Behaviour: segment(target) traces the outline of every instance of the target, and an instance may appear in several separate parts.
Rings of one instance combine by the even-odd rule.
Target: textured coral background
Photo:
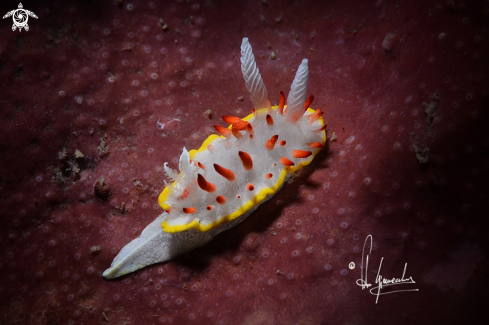
[[[489,318],[481,310],[488,298],[488,212],[489,5],[488,1],[223,1],[111,1],[22,2],[40,18],[29,18],[30,31],[11,31],[12,18],[0,22],[0,324],[443,324],[478,324]],[[223,115],[246,116],[252,109],[240,71],[239,48],[243,36],[249,37],[273,104],[279,101],[279,90],[288,92],[295,70],[303,58],[309,58],[310,92],[316,96],[312,107],[324,109],[329,144],[310,165],[242,224],[216,237],[211,243],[172,261],[144,269],[119,279],[108,281],[101,276],[119,250],[137,235],[161,212],[156,199],[164,184],[163,163],[176,167],[182,147],[198,148],[215,124],[226,125],[219,117]],[[401,277],[404,266],[416,283],[390,289],[419,289],[419,292],[401,292],[375,297],[357,285],[363,242],[372,233],[374,245],[370,261],[369,282],[373,282],[382,256],[382,276]],[[17,7],[17,1],[1,1],[1,15]],[[358,265],[353,271],[347,267],[351,260]]]

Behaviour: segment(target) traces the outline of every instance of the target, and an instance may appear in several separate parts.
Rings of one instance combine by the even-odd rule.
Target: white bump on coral
[[[250,93],[250,97],[252,101],[254,108],[257,109],[265,108],[269,107],[268,92],[263,82],[262,78],[256,65],[254,56],[252,50],[252,48],[247,38],[245,37],[242,42],[241,49],[241,68],[245,82],[247,88]]]
[[[303,113],[304,109],[305,98],[307,90],[308,76],[309,72],[307,59],[304,58],[297,71],[294,79],[292,83],[290,91],[288,95],[287,102],[287,109],[289,116],[294,116],[296,112],[302,111]]]

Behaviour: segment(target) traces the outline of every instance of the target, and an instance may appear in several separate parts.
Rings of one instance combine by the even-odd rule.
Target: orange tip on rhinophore
[[[280,91],[280,101],[278,106],[278,110],[281,115],[285,114],[284,113],[285,97],[284,93],[282,92],[284,91]]]
[[[311,148],[322,148],[324,147],[323,144],[322,144],[319,142],[313,142],[306,144]]]
[[[307,116],[310,120],[308,123],[310,125],[315,122],[315,121],[321,117],[322,117],[323,113],[321,109],[316,109],[314,113]]]
[[[265,147],[269,150],[273,150],[274,147],[278,138],[278,135],[275,135],[270,138],[272,139],[267,140],[265,144]]]
[[[314,98],[313,94],[312,96],[311,94],[310,96],[307,101],[306,101],[304,105],[304,109],[307,110],[312,103]]]
[[[239,121],[241,122],[234,123],[232,127],[234,129],[241,131],[249,131],[250,129],[250,127],[248,126],[252,125],[248,122],[246,121]]]
[[[198,174],[197,182],[200,188],[205,191],[210,192],[210,193],[215,191],[216,187],[215,185],[211,183],[206,181],[204,177],[200,174]]]
[[[312,155],[312,153],[311,151],[297,150],[293,150],[292,152],[292,156],[295,158],[306,158]]]
[[[324,126],[318,129],[313,131],[314,132],[316,133],[324,131],[326,129],[327,125],[324,125]]]
[[[295,164],[290,160],[284,157],[281,157],[279,160],[281,164],[283,164],[285,166],[294,166]]]
[[[297,111],[293,114],[288,117],[288,120],[292,122],[294,122],[298,121],[299,118],[303,117],[309,106],[312,102],[314,97],[315,96],[311,95],[308,100],[304,103],[304,109],[303,111],[299,110]]]
[[[235,179],[235,175],[232,171],[221,166],[217,164],[215,164],[213,165],[217,173],[224,177],[225,178],[229,181],[234,181]]]
[[[227,138],[231,137],[232,133],[229,129],[218,125],[214,125],[214,127],[218,133]]]
[[[226,202],[226,198],[224,196],[220,195],[216,197],[216,202],[221,205],[225,203]]]
[[[249,122],[245,121],[241,121],[234,124],[232,124],[232,129],[231,127],[232,133],[237,139],[239,139],[243,136],[242,135],[239,131],[247,131],[251,134],[252,134],[252,130],[251,125]]]
[[[274,123],[273,119],[268,113],[266,116],[266,121],[268,125],[273,125]]]
[[[222,119],[226,122],[230,124],[234,124],[236,123],[243,122],[243,120],[237,117],[231,116],[222,116]]]
[[[235,139],[240,139],[242,138],[242,134],[238,131],[240,130],[238,130],[233,127],[232,128],[232,134],[237,138]]]
[[[191,214],[196,212],[197,210],[196,208],[192,207],[184,207],[183,210],[184,213],[187,214]]]
[[[238,152],[238,153],[241,160],[244,168],[249,171],[250,170],[253,168],[253,162],[249,154],[245,152],[241,151]]]

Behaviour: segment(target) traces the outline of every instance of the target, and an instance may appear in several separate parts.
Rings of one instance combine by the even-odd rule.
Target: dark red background
[[[11,31],[12,18],[0,22],[0,324],[469,324],[484,323],[488,284],[487,237],[489,151],[488,120],[489,93],[488,54],[489,3],[485,1],[184,1],[146,2],[124,1],[81,1],[23,2],[24,8],[33,11],[39,19],[29,18],[30,31]],[[252,107],[241,75],[239,47],[244,36],[248,36],[272,102],[277,104],[280,90],[288,92],[295,70],[304,57],[310,61],[309,91],[316,96],[312,108],[323,108],[329,144],[302,173],[243,223],[217,237],[210,244],[167,263],[156,265],[110,282],[101,276],[119,250],[142,231],[161,211],[156,198],[164,186],[163,162],[175,168],[182,148],[198,148],[216,124],[227,126],[219,117],[223,115],[248,116]],[[421,290],[380,296],[379,301],[355,284],[361,271],[347,269],[350,261],[360,264],[363,241],[372,233],[375,249],[371,255],[370,281],[383,256],[382,276],[400,278],[405,263],[416,284],[398,288]],[[93,184],[103,176],[111,195],[104,203],[94,194]],[[428,163],[419,164],[414,148],[429,149]],[[15,1],[1,1],[1,15],[18,7]],[[434,113],[428,117],[424,108],[431,104]],[[85,156],[76,159],[76,149]],[[156,122],[165,123],[162,131]]]

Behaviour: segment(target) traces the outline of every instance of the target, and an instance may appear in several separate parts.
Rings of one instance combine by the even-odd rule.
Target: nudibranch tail
[[[296,171],[312,162],[316,154],[324,147],[326,140],[325,126],[320,109],[314,110],[308,107],[312,103],[313,95],[306,101],[308,73],[308,62],[305,58],[298,68],[285,106],[285,95],[281,91],[279,105],[271,107],[267,91],[256,65],[248,39],[244,37],[241,49],[241,59],[243,76],[254,107],[251,114],[243,118],[231,116],[223,116],[223,120],[230,124],[227,128],[222,126],[214,126],[218,134],[210,135],[198,150],[183,150],[179,162],[179,173],[164,164],[164,169],[170,181],[159,196],[158,201],[164,212],[143,230],[142,234],[123,248],[115,258],[110,268],[102,274],[107,278],[114,278],[152,264],[169,260],[190,250],[205,244],[219,233],[241,222],[259,206],[276,193],[292,175]]]
[[[252,51],[252,48],[246,36],[242,41],[241,50],[241,68],[245,82],[247,88],[250,93],[250,97],[253,104],[254,108],[258,109],[263,108],[270,108],[270,103],[268,99],[268,92],[263,82],[262,78],[256,65],[254,55]]]

